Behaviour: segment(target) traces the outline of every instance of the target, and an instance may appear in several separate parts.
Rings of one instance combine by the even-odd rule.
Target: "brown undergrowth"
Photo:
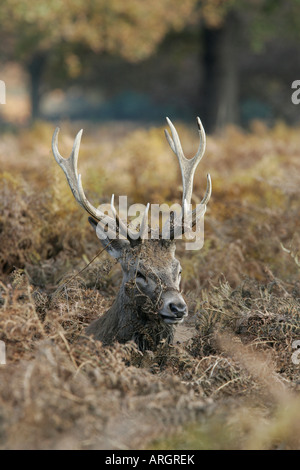
[[[177,244],[183,270],[182,286],[190,308],[190,314],[185,326],[187,338],[179,331],[173,346],[162,345],[157,351],[141,353],[133,343],[105,347],[84,335],[85,326],[110,307],[121,278],[115,263],[104,253],[85,270],[75,276],[100,249],[81,211],[73,201],[63,175],[56,168],[50,155],[51,125],[40,123],[33,129],[20,132],[17,136],[4,135],[0,144],[1,175],[0,198],[0,339],[6,346],[6,365],[0,365],[0,448],[74,448],[78,449],[121,448],[228,448],[247,449],[300,448],[299,358],[295,343],[300,340],[299,227],[299,131],[279,124],[269,131],[259,122],[248,135],[237,129],[230,129],[222,136],[208,138],[207,152],[201,164],[201,172],[212,172],[213,194],[206,216],[204,248],[199,252],[185,251],[183,242]],[[162,129],[128,129],[123,126],[107,126],[99,132],[91,127],[83,140],[79,164],[91,199],[98,197],[108,201],[114,185],[133,202],[180,201],[179,178],[173,158],[163,140]],[[178,125],[187,156],[197,147],[196,135]],[[61,139],[61,153],[67,156],[72,144],[73,129],[68,125]],[[195,179],[195,203],[201,197],[205,180],[204,175]],[[116,162],[114,172],[110,164],[113,158]]]

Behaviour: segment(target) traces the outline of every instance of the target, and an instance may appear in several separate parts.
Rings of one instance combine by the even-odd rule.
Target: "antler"
[[[205,132],[203,126],[199,117],[197,117],[197,121],[200,139],[199,147],[194,157],[188,160],[184,155],[179,137],[175,127],[167,116],[167,121],[171,130],[172,138],[167,130],[164,131],[168,142],[173,152],[174,152],[178,159],[181,171],[183,188],[182,205],[182,216],[185,216],[188,210],[192,197],[194,173],[205,152],[206,140]],[[211,196],[212,186],[210,174],[207,174],[207,186],[205,194],[200,204],[203,204],[203,209],[200,215],[200,217],[204,214],[206,206]],[[196,210],[192,210],[192,227],[197,223],[197,215]],[[171,237],[176,237],[177,230],[173,228],[171,232]]]
[[[191,200],[193,188],[193,180],[195,171],[205,152],[206,140],[205,132],[203,126],[199,117],[197,117],[197,121],[200,139],[200,143],[196,154],[192,159],[187,159],[184,155],[179,137],[175,127],[172,123],[169,118],[166,118],[171,130],[172,137],[170,136],[168,131],[165,129],[165,134],[169,144],[178,159],[182,175],[183,191],[182,204],[183,208],[191,203]],[[212,187],[210,175],[208,173],[207,178],[207,187],[206,192],[201,204],[207,204],[210,198]]]
[[[143,240],[146,236],[148,226],[147,225],[149,206],[148,204],[144,213],[139,233],[130,230],[122,221],[118,215],[114,206],[114,195],[112,195],[111,202],[111,209],[115,219],[108,216],[91,204],[86,197],[84,192],[81,180],[81,175],[78,174],[77,167],[80,144],[83,130],[80,130],[75,138],[73,147],[70,156],[66,159],[61,156],[58,149],[58,135],[60,130],[57,126],[53,135],[52,144],[52,150],[56,161],[64,172],[74,197],[79,204],[96,220],[100,223],[105,217],[105,222],[109,222],[113,227],[115,223],[117,229],[132,245],[137,240]]]
[[[78,174],[77,167],[80,144],[83,130],[79,131],[74,141],[73,147],[70,156],[66,159],[61,156],[58,149],[58,134],[60,129],[56,128],[52,141],[52,150],[56,161],[65,173],[69,185],[75,199],[88,213],[92,217],[99,222],[109,223],[113,228],[115,225],[118,232],[127,238],[131,245],[143,241],[147,236],[149,230],[148,221],[149,204],[147,204],[140,226],[139,232],[131,230],[127,226],[119,217],[114,206],[114,195],[112,195],[111,202],[111,208],[114,218],[108,216],[89,202],[85,195],[83,188],[80,174]],[[172,136],[165,130],[166,137],[171,148],[176,155],[180,165],[183,183],[182,214],[185,219],[191,201],[193,186],[193,179],[196,168],[203,156],[205,149],[205,132],[199,117],[197,120],[200,138],[200,143],[196,155],[191,159],[187,159],[184,155],[178,134],[172,122],[167,117],[167,121],[170,127]],[[210,175],[208,173],[207,178],[207,187],[205,195],[201,202],[202,208],[199,213],[196,209],[192,211],[191,224],[192,227],[196,224],[198,219],[202,217],[206,209],[206,205],[210,199],[212,187]],[[175,239],[182,226],[174,226],[174,220],[172,229],[171,227],[170,238]],[[183,226],[186,221],[182,220]]]

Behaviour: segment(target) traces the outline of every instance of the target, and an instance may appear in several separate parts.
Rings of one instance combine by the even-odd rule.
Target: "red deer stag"
[[[187,159],[184,155],[178,134],[172,122],[167,118],[171,131],[172,137],[165,131],[168,142],[179,161],[183,185],[182,211],[180,222],[176,224],[172,216],[169,220],[169,239],[162,236],[163,231],[158,231],[156,239],[148,238],[150,231],[148,224],[148,203],[138,232],[128,227],[120,218],[115,210],[112,196],[111,209],[114,217],[109,218],[106,214],[92,205],[85,196],[80,176],[77,171],[77,163],[82,130],[76,136],[70,158],[64,159],[59,153],[57,143],[59,128],[55,130],[52,143],[53,154],[57,162],[63,170],[76,201],[85,209],[90,216],[88,220],[98,235],[102,244],[110,255],[120,262],[123,272],[123,280],[115,301],[108,311],[88,326],[86,333],[108,345],[115,341],[123,343],[133,339],[142,351],[149,349],[155,350],[161,342],[173,343],[174,325],[182,322],[188,311],[186,303],[180,291],[181,269],[180,263],[175,257],[175,240],[186,226],[187,215],[191,216],[190,228],[195,226],[199,214],[194,210],[188,213],[192,195],[194,173],[205,151],[205,132],[199,118],[197,120],[200,138],[200,144],[196,155],[191,159]],[[202,217],[211,194],[211,179],[207,174],[207,188],[202,203]],[[117,237],[110,237],[109,231],[104,231],[103,224],[109,221],[116,229]]]

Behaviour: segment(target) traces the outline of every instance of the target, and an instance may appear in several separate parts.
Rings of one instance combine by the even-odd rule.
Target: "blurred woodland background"
[[[0,1],[0,79],[6,84],[6,104],[0,104],[0,339],[6,346],[6,365],[0,364],[0,449],[300,449],[300,348],[300,204],[300,105],[292,104],[292,83],[300,78],[300,0],[4,0]],[[88,324],[110,307],[122,278],[120,270],[105,252],[88,265],[98,252],[100,243],[88,224],[86,214],[78,207],[50,149],[54,128],[60,124],[59,149],[64,158],[69,156],[77,130],[84,128],[78,164],[88,199],[95,204],[110,201],[111,194],[128,196],[128,203],[180,203],[182,194],[179,165],[164,137],[165,116],[169,116],[176,126],[187,158],[194,155],[199,143],[195,116],[200,116],[208,135],[206,151],[195,176],[193,203],[200,202],[205,192],[207,172],[212,176],[213,193],[205,216],[205,241],[201,251],[186,251],[183,243],[177,243],[177,255],[183,267],[181,286],[189,307],[189,315],[172,347],[163,344],[155,351],[139,352],[133,343],[104,347],[90,338],[78,341]]]
[[[190,120],[200,114],[206,130],[210,133],[231,123],[247,126],[252,119],[261,119],[272,125],[279,118],[292,125],[299,121],[299,109],[291,103],[291,83],[299,78],[300,2],[296,0],[153,0],[149,2],[137,0],[96,0],[53,0],[49,2],[42,0],[2,0],[0,11],[0,49],[1,79],[7,83],[7,104],[0,109],[2,121],[22,124],[39,118],[64,119],[161,121],[162,116],[168,115],[183,120]]]

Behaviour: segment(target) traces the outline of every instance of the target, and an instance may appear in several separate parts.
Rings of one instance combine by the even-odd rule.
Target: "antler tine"
[[[207,174],[207,185],[206,192],[200,204],[204,204],[207,205],[210,199],[212,191],[212,185],[211,178],[210,174]]]
[[[172,139],[168,132],[165,128],[165,134],[169,144],[171,148],[179,160],[180,165],[181,163],[181,158],[185,159],[180,140],[177,132],[175,127],[171,121],[167,116],[166,119],[171,130],[172,135]]]
[[[199,132],[200,139],[200,143],[197,151],[194,157],[190,159],[186,158],[183,152],[179,137],[174,125],[169,118],[166,118],[168,123],[171,130],[172,138],[169,134],[167,130],[165,130],[165,134],[168,142],[172,150],[176,155],[178,159],[182,175],[183,191],[182,203],[183,209],[191,203],[192,192],[193,188],[193,181],[194,175],[196,168],[203,156],[205,151],[206,141],[205,132],[203,126],[199,117],[197,117],[197,121]]]
[[[197,121],[200,139],[199,147],[195,156],[192,160],[196,159],[197,161],[197,165],[201,160],[204,154],[206,146],[206,136],[204,128],[201,121],[199,117],[197,117]]]
[[[57,127],[53,135],[52,142],[52,150],[56,161],[64,172],[67,179],[68,183],[75,198],[79,204],[81,204],[78,189],[78,181],[77,164],[80,144],[83,130],[81,130],[77,133],[70,156],[66,159],[62,157],[58,149],[58,135],[61,128]]]

